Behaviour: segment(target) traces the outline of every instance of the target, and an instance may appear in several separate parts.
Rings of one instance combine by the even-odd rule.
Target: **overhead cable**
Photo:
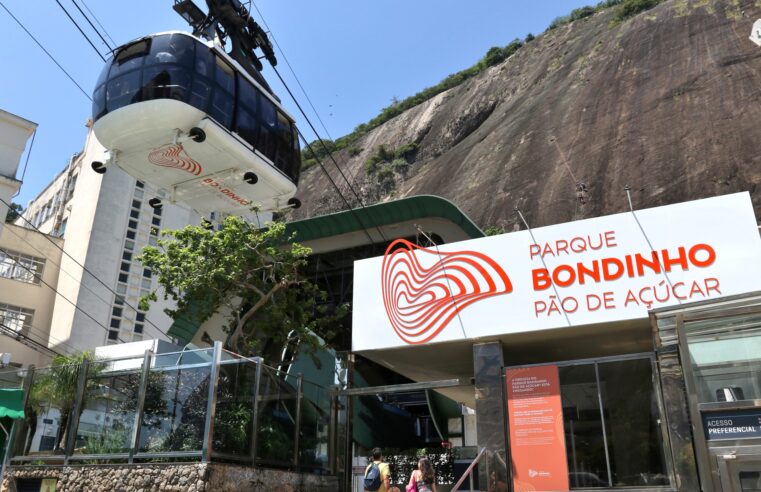
[[[72,22],[82,35],[88,42],[105,64],[106,59],[98,49],[86,33],[82,29],[79,25],[60,2],[59,0],[55,0],[58,5],[62,9],[69,19]]]
[[[93,24],[85,13],[79,6],[75,0],[71,0],[74,5],[83,17],[88,23],[96,34],[98,35],[103,43],[108,49],[110,51],[114,50],[113,49],[106,40],[101,34],[100,32]]]
[[[90,101],[93,101],[91,97],[61,65],[35,37],[31,33],[18,18],[16,18],[10,10],[0,1],[0,5],[27,34],[59,68],[78,88]]]

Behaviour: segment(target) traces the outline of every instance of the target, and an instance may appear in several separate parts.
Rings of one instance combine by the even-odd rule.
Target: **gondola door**
[[[720,455],[716,456],[721,485],[722,492],[761,492],[761,459],[758,454],[729,454],[727,455]]]

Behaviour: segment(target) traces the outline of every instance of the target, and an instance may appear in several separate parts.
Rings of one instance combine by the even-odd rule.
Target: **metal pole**
[[[139,452],[139,447],[141,427],[144,414],[144,405],[153,353],[150,348],[145,351],[138,391],[138,397],[129,453],[128,463],[132,464],[134,460],[134,455]]]
[[[213,430],[215,415],[217,396],[217,390],[219,375],[222,352],[222,341],[215,341],[213,348],[213,358],[210,371],[206,415],[202,448],[202,462],[208,462],[211,460],[213,447]]]
[[[6,436],[5,451],[2,462],[0,464],[0,489],[2,486],[6,464],[6,458],[10,452],[10,434],[2,424],[0,421],[0,428]]]
[[[301,403],[303,396],[303,374],[299,373],[297,377],[297,384],[296,388],[297,396],[296,403],[295,420],[294,443],[294,448],[293,461],[295,470],[299,471],[299,451],[301,411]]]
[[[260,356],[254,359],[256,362],[255,379],[252,398],[252,423],[251,446],[251,450],[252,466],[256,466],[258,439],[259,395],[263,360]]]
[[[606,432],[606,424],[604,414],[604,407],[602,398],[598,364],[594,363],[598,397],[599,405],[603,437],[603,441],[605,452],[609,486],[612,487],[612,477],[610,460]]]
[[[66,437],[64,460],[64,466],[68,465],[70,457],[74,452],[81,411],[81,406],[83,402],[88,370],[89,370],[90,360],[85,357],[82,361],[79,370],[76,395],[74,403],[68,421],[68,429],[63,429],[66,433]]]

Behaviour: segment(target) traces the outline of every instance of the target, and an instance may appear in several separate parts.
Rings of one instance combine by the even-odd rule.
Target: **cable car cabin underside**
[[[93,98],[94,133],[108,151],[106,161],[93,163],[93,169],[102,173],[110,165],[116,165],[134,177],[157,186],[161,190],[158,198],[187,204],[199,212],[218,212],[245,215],[253,208],[272,210],[299,205],[294,196],[299,175],[300,155],[295,125],[273,96],[219,50],[185,33],[168,33],[142,39],[119,48],[99,79]]]

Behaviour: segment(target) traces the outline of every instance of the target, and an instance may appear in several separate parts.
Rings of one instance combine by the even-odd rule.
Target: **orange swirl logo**
[[[148,156],[148,160],[155,165],[165,167],[176,168],[197,176],[202,172],[202,166],[188,155],[181,144],[174,145],[168,144],[152,150]]]
[[[444,252],[423,248],[403,239],[398,239],[390,244],[385,253],[382,265],[382,290],[384,306],[393,328],[399,337],[409,344],[421,344],[433,339],[457,314],[468,306],[485,298],[512,292],[513,288],[510,280],[504,270],[490,257],[474,251]],[[423,263],[430,264],[427,268]]]

